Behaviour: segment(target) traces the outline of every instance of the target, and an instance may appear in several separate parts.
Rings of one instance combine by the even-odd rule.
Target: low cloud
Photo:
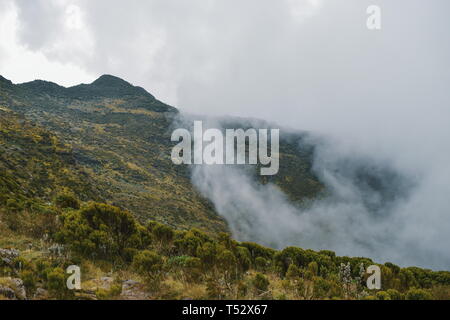
[[[254,241],[279,249],[293,245],[319,250],[324,249],[335,250],[339,255],[366,256],[380,262],[390,261],[405,266],[414,265],[439,269],[447,269],[450,262],[450,255],[446,245],[450,240],[447,211],[450,201],[445,195],[448,187],[442,178],[436,179],[431,170],[425,174],[399,166],[383,155],[375,155],[340,144],[333,138],[310,135],[308,143],[316,146],[312,169],[327,189],[327,195],[316,200],[307,208],[301,208],[290,202],[285,194],[274,185],[262,185],[256,182],[255,178],[245,166],[193,166],[192,179],[195,186],[214,204],[216,209],[227,221],[235,237],[243,241]],[[221,121],[210,121],[217,126]]]

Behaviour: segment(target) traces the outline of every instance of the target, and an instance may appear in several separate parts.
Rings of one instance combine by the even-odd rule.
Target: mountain
[[[9,195],[13,197],[14,192],[10,184],[19,185],[23,195],[40,198],[50,201],[61,188],[65,187],[77,193],[81,200],[102,200],[130,210],[143,219],[153,218],[180,228],[191,226],[214,230],[226,230],[225,224],[214,212],[212,206],[191,187],[187,168],[173,166],[170,161],[170,119],[177,114],[177,110],[157,100],[142,88],[136,87],[116,77],[102,76],[91,84],[65,88],[53,83],[39,80],[17,85],[3,78],[0,79],[0,104],[2,119],[2,146],[6,152],[1,152],[2,188],[11,189]],[[64,178],[66,172],[77,173],[70,181]],[[5,176],[10,177],[9,182],[4,181]],[[50,176],[55,177],[50,184]]]
[[[109,75],[103,75],[92,83],[65,88],[55,83],[39,80],[16,85],[4,78],[0,78],[0,110],[2,117],[2,153],[0,157],[0,167],[2,171],[2,188],[9,191],[2,196],[4,203],[18,191],[12,185],[20,186],[20,194],[26,198],[37,198],[48,202],[63,188],[73,191],[82,201],[95,200],[102,201],[130,210],[141,220],[153,219],[176,228],[196,227],[209,231],[228,231],[226,223],[215,211],[214,206],[194,188],[190,179],[190,169],[185,166],[176,166],[171,162],[170,155],[173,144],[170,140],[174,120],[178,118],[178,110],[160,101],[141,87],[137,87],[119,78]],[[281,150],[280,172],[277,176],[258,178],[260,183],[272,182],[277,185],[294,201],[301,203],[306,199],[315,198],[324,188],[311,171],[313,149],[309,147],[299,148],[297,140],[285,135]],[[244,122],[233,125],[245,127],[249,125]]]
[[[376,263],[369,258],[340,256],[329,250],[316,251],[292,247],[276,250],[251,242],[238,242],[230,237],[228,224],[221,217],[212,203],[194,187],[190,167],[173,165],[170,156],[173,144],[170,140],[171,133],[181,119],[178,110],[161,102],[145,90],[116,77],[104,75],[92,83],[66,88],[54,83],[39,80],[17,85],[0,76],[0,299],[220,299],[450,299],[450,272],[438,272],[414,267],[402,268],[392,263],[381,265],[383,291],[367,290],[365,268]],[[307,206],[315,199],[326,196],[329,191],[314,173],[313,164],[317,147],[308,142],[308,134],[282,132],[280,146],[280,169],[278,175],[267,177],[258,176],[259,168],[251,166],[252,182],[258,186],[270,183],[281,191],[296,206]],[[397,179],[394,173],[346,159],[335,168],[338,174],[349,172],[358,189],[370,194],[367,205],[376,215],[380,203],[389,203],[399,193],[394,183]],[[66,268],[75,265],[82,267],[82,290],[68,291]],[[268,126],[265,122],[257,123],[251,119],[222,119],[224,127],[245,129],[254,126]],[[246,218],[254,229],[256,223],[245,209],[234,205],[241,225]],[[259,211],[265,210],[264,206],[256,206]]]

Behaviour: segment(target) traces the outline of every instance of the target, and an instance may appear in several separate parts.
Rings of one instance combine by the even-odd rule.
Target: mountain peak
[[[101,76],[96,80],[90,84],[82,84],[66,88],[55,83],[42,80],[36,80],[15,85],[10,81],[0,75],[0,88],[3,90],[7,89],[9,90],[20,89],[20,94],[31,97],[35,95],[42,96],[49,96],[67,99],[74,99],[87,101],[100,98],[123,99],[127,100],[126,106],[128,109],[139,108],[147,109],[152,111],[161,112],[178,112],[175,108],[165,104],[158,100],[143,88],[132,84],[116,76],[106,74]]]
[[[90,85],[92,85],[100,87],[134,87],[130,83],[118,77],[106,74],[101,76]]]
[[[96,80],[89,85],[86,85],[93,90],[101,91],[103,93],[108,93],[112,95],[119,95],[123,96],[128,95],[137,95],[144,96],[153,100],[155,99],[154,96],[141,87],[135,86],[128,82],[118,77],[106,74],[101,76]]]
[[[9,80],[0,75],[0,83],[3,83],[8,85],[12,85],[13,83]]]

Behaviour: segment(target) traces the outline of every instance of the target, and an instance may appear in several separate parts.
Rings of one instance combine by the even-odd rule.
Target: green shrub
[[[61,218],[62,222],[62,227],[58,234],[57,239],[64,243],[68,244],[72,250],[84,256],[94,258],[99,258],[109,260],[125,259],[125,249],[136,246],[136,239],[138,231],[137,224],[131,213],[106,204],[91,203],[78,211],[70,211],[63,214]]]
[[[394,289],[388,289],[387,292],[389,295],[391,300],[403,300],[403,295],[398,291]]]
[[[257,273],[254,278],[253,277],[252,284],[259,294],[260,293],[268,291],[268,288],[270,283],[266,276],[260,273]]]
[[[108,289],[103,289],[101,288],[97,289],[96,293],[95,293],[98,299],[103,300],[109,300],[113,299],[117,297],[121,294],[122,290],[122,286],[119,284],[114,284]]]
[[[58,267],[59,268],[49,269],[47,272],[47,288],[51,294],[59,298],[63,298],[67,296],[69,291],[67,288],[66,281],[66,275],[63,269]]]
[[[149,285],[153,288],[158,288],[163,272],[164,260],[160,255],[153,251],[147,250],[143,250],[134,256],[132,265],[135,271],[144,277]]]
[[[64,192],[59,194],[55,197],[54,202],[56,206],[62,209],[69,208],[74,209],[78,209],[80,208],[80,204],[78,200],[74,194],[69,192]]]
[[[377,300],[391,300],[391,297],[389,293],[385,291],[380,291],[376,293],[376,296]]]
[[[422,289],[411,288],[406,294],[406,300],[431,300],[432,298],[431,294],[427,291]]]
[[[267,270],[267,268],[269,265],[270,264],[268,260],[262,257],[257,257],[255,260],[255,264],[256,270],[263,272]]]

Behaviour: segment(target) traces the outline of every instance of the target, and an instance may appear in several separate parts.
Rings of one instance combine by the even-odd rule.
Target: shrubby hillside
[[[33,298],[38,299],[349,299],[406,300],[450,299],[450,272],[438,272],[414,267],[402,268],[391,263],[379,264],[382,274],[382,290],[368,290],[365,284],[368,275],[363,271],[370,265],[376,264],[371,259],[362,257],[340,257],[331,251],[316,251],[290,247],[279,251],[264,247],[255,243],[234,241],[228,233],[218,233],[214,237],[197,229],[178,230],[151,220],[144,224],[139,223],[131,213],[110,205],[95,202],[81,203],[72,193],[61,193],[55,197],[54,204],[20,210],[10,207],[1,211],[1,231],[3,235],[0,246],[16,248],[0,250],[0,296],[13,299]],[[82,290],[71,291],[66,288],[66,267],[74,264],[80,266],[82,273]]]
[[[29,135],[31,128],[49,137],[65,148],[64,164],[76,168],[77,175],[91,192],[87,194],[75,188],[70,188],[83,200],[100,200],[129,210],[142,221],[153,219],[179,229],[193,227],[210,231],[227,231],[226,223],[216,213],[211,203],[201,196],[191,184],[189,167],[183,166],[174,166],[170,158],[172,145],[170,138],[173,129],[173,120],[179,115],[177,110],[155,99],[151,94],[116,77],[104,75],[91,84],[65,88],[53,83],[39,80],[17,85],[0,77],[0,109],[2,113],[4,134],[1,143],[10,150],[5,154],[0,166],[6,166],[9,157],[41,165],[41,157],[29,157],[24,153],[14,149],[16,144],[7,129],[16,126],[16,135]],[[280,149],[280,172],[277,176],[261,179],[261,183],[275,183],[294,201],[299,203],[315,197],[323,191],[323,187],[311,170],[312,146],[300,148],[295,137],[286,135]],[[59,188],[71,186],[55,184],[47,187],[47,194],[36,195],[43,200],[49,200]],[[16,171],[21,171],[19,175],[28,174],[28,168],[9,165],[10,176],[16,176]],[[30,141],[30,147],[45,152],[41,145],[31,145],[34,141]],[[48,166],[59,168],[56,164],[46,161]],[[42,186],[46,186],[46,181],[38,181]],[[28,184],[19,183],[27,190]],[[21,143],[25,150],[28,145]]]

